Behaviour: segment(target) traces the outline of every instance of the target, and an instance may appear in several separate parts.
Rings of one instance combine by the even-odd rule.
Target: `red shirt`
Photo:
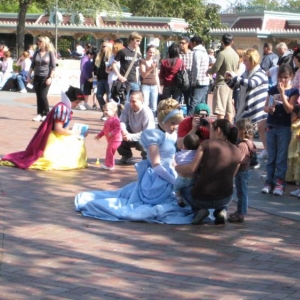
[[[192,128],[192,122],[193,118],[192,116],[188,116],[181,122],[180,123],[178,127],[178,131],[177,133],[178,137],[182,138],[186,136],[190,131]],[[200,139],[200,143],[201,142],[204,140],[209,139],[210,135],[210,131],[205,127],[201,126],[200,125],[197,131],[196,130],[196,135],[198,135]]]

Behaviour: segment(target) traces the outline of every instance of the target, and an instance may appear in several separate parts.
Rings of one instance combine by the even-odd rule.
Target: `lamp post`
[[[55,48],[56,54],[58,50],[57,47],[58,31],[57,25],[58,25],[57,19],[58,5],[58,0],[56,0],[55,5]]]

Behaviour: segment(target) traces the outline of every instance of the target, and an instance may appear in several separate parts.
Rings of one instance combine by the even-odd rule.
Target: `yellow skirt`
[[[45,149],[43,155],[29,167],[29,169],[46,170],[67,170],[85,168],[87,167],[87,155],[84,140],[72,135],[69,136],[57,134],[53,130],[49,135]],[[0,164],[1,165],[14,167],[15,165],[8,161],[1,161]]]

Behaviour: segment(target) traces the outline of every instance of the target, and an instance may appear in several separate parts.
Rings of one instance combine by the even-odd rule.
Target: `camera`
[[[199,125],[202,126],[207,126],[209,124],[208,120],[204,118],[200,118],[200,120]]]

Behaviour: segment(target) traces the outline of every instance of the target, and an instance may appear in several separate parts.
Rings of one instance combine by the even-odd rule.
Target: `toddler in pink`
[[[113,170],[115,165],[114,158],[115,153],[117,149],[120,145],[122,141],[122,136],[121,131],[120,122],[117,116],[117,110],[118,110],[116,102],[108,102],[103,109],[104,114],[107,119],[104,124],[103,130],[94,138],[99,141],[104,135],[107,140],[107,147],[106,152],[105,163],[101,167],[102,169],[109,170]]]

